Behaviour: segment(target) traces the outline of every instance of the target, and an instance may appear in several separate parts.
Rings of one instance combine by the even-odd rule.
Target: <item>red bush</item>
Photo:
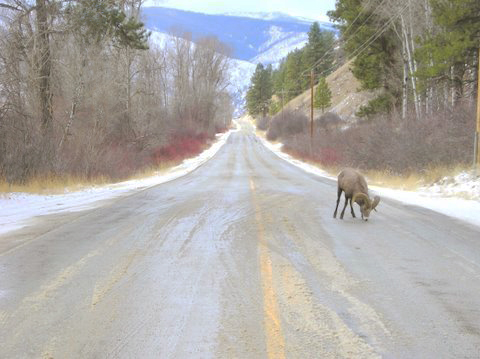
[[[335,166],[341,162],[341,157],[338,152],[337,149],[333,148],[325,148],[321,149],[320,154],[318,159],[321,164],[325,166]]]
[[[180,161],[186,158],[194,156],[200,153],[204,148],[208,140],[208,136],[204,133],[192,136],[184,135],[173,135],[168,145],[154,149],[151,156],[153,163],[157,165],[165,162]]]
[[[310,135],[307,126],[302,133],[281,138],[288,152],[300,158],[318,162],[325,166],[350,166],[366,170],[386,171],[397,174],[407,174],[413,172],[421,172],[428,168],[445,166],[466,165],[471,161],[472,156],[473,136],[475,129],[474,106],[459,106],[452,112],[440,112],[418,120],[403,120],[396,118],[378,118],[369,122],[364,121],[351,125],[345,129],[330,129],[317,126],[314,135],[312,147],[310,143]]]

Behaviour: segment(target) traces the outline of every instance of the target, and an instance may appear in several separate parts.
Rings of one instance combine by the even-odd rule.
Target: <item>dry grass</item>
[[[62,194],[68,192],[73,192],[82,190],[88,188],[132,180],[135,180],[165,173],[170,169],[181,163],[181,161],[168,161],[161,163],[157,166],[148,167],[126,178],[117,181],[113,181],[107,177],[85,178],[71,176],[55,177],[56,176],[34,178],[24,184],[10,184],[0,178],[0,196],[15,192],[21,193],[47,195]]]
[[[422,187],[431,185],[438,182],[445,177],[453,177],[463,172],[469,171],[472,168],[462,165],[450,167],[441,167],[429,168],[421,173],[413,172],[403,175],[394,175],[386,171],[377,171],[373,170],[369,171],[360,171],[367,178],[369,186],[370,185],[395,189],[414,191]],[[330,175],[336,177],[343,167],[331,166],[322,166],[318,163],[310,160],[303,160],[304,162],[317,167],[326,172]],[[464,195],[470,199],[471,199],[471,195]]]
[[[163,162],[155,166],[153,166],[146,168],[141,171],[138,172],[124,180],[120,182],[131,180],[142,179],[147,177],[151,177],[156,175],[160,175],[165,173],[172,168],[180,164],[184,160],[178,160],[176,161],[171,161]]]
[[[109,183],[108,179],[104,177],[100,177],[91,179],[70,176],[58,177],[51,176],[47,177],[42,177],[34,178],[23,184],[9,184],[4,180],[0,180],[0,195],[12,192],[17,192],[33,194],[59,194],[64,193],[67,191],[77,191],[87,187],[103,185]]]
[[[376,171],[367,171],[365,174],[371,184],[390,188],[408,190],[413,190],[433,184],[445,177],[453,177],[461,173],[469,170],[469,168],[463,165],[457,165],[459,166],[447,167],[435,167],[429,168],[419,173],[412,172],[401,176],[395,176],[386,172]]]

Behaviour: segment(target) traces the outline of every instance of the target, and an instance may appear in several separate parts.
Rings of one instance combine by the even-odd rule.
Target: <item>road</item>
[[[336,199],[336,182],[308,174],[284,161],[264,147],[245,122],[210,161],[184,177],[128,196],[106,202],[96,209],[41,218],[22,230],[0,237],[0,358],[420,358],[480,358],[480,241],[479,228],[424,209],[384,198],[368,222],[352,219],[348,210],[343,221],[332,217]]]

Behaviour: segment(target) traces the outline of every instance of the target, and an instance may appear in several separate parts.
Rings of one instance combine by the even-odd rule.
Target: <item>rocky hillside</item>
[[[326,110],[338,114],[344,121],[348,122],[355,119],[355,114],[361,106],[365,104],[374,97],[373,93],[365,91],[360,91],[360,84],[350,70],[350,62],[348,62],[327,77],[327,82],[332,93],[332,106]],[[301,111],[310,117],[310,89],[290,101],[285,107],[294,110]],[[315,119],[321,115],[320,110],[315,109]]]

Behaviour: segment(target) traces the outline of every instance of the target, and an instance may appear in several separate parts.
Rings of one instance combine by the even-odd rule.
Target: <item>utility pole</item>
[[[313,139],[314,125],[313,121],[314,115],[314,71],[312,68],[310,76],[311,81],[311,99],[310,103],[311,107],[310,112],[310,150],[312,157],[313,155]]]
[[[479,46],[478,55],[478,69],[477,98],[477,115],[476,120],[477,118],[476,129],[475,138],[474,159],[474,166],[476,175],[480,174],[479,173],[480,167],[480,48]]]

